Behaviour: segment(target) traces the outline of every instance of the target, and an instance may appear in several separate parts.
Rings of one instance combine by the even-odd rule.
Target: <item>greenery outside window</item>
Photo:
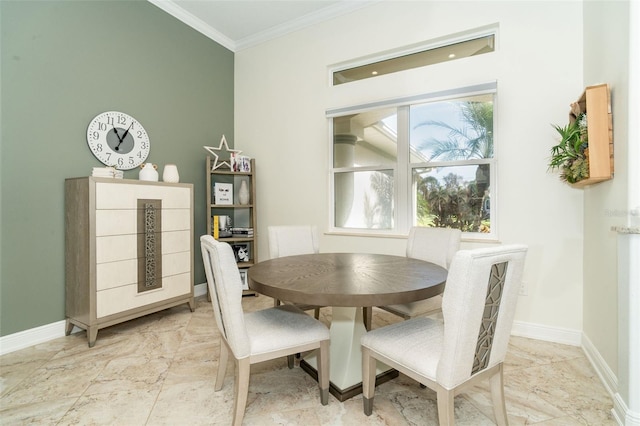
[[[353,110],[332,117],[333,129],[333,166],[331,175],[333,192],[333,231],[385,234],[405,233],[412,225],[457,228],[467,234],[466,238],[496,238],[495,209],[494,101],[495,83],[489,91],[459,91],[453,96],[412,98],[409,103],[400,102],[392,107]]]

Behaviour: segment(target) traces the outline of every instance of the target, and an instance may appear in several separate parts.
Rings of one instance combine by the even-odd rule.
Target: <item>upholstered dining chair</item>
[[[284,305],[245,314],[242,308],[242,283],[232,249],[227,243],[219,242],[207,234],[200,238],[207,283],[211,296],[214,313],[221,336],[220,355],[214,390],[219,391],[223,385],[229,353],[233,356],[236,366],[235,371],[233,425],[240,425],[244,416],[249,386],[250,366],[253,364],[306,351],[318,349],[318,379],[321,403],[327,406],[329,386],[329,331],[326,326],[294,306]]]
[[[268,226],[268,238],[270,258],[275,258],[296,255],[319,253],[319,241],[317,227],[313,225],[291,225],[273,226]],[[304,311],[310,310],[314,310],[314,318],[319,319],[320,310],[321,306],[296,304],[296,306]],[[286,301],[275,299],[274,306],[277,306]]]
[[[503,363],[506,353],[522,277],[527,246],[521,245],[507,245],[498,247],[459,251],[454,257],[449,271],[442,304],[443,320],[425,317],[414,318],[371,331],[361,337],[362,353],[364,413],[368,415],[372,414],[376,368],[376,359],[436,391],[439,425],[454,425],[454,396],[467,386],[489,378],[495,418],[498,424],[506,426],[507,420],[503,384]]]
[[[411,227],[407,240],[406,257],[427,261],[448,269],[455,253],[460,249],[461,231],[457,229],[428,227]],[[438,295],[427,299],[401,304],[382,306],[380,308],[403,318],[407,319],[419,316],[425,316],[441,312],[442,296]],[[365,323],[367,330],[371,329],[372,309],[366,309],[365,314]]]

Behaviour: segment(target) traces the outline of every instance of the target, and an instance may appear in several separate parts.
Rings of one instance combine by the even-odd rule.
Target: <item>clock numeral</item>
[[[118,166],[123,166],[124,162],[122,157],[121,157],[119,158],[118,158],[117,162]]]
[[[106,160],[107,162],[110,161],[110,158],[112,154],[111,152],[107,152],[106,155]]]
[[[111,125],[113,126],[114,124],[114,117],[106,117],[107,122],[106,124]],[[105,128],[100,130],[104,130],[106,129],[106,125],[105,126]],[[104,123],[100,123],[101,125]]]
[[[96,148],[94,149],[98,152],[102,152],[103,150],[103,148],[102,144],[96,144]]]
[[[146,141],[141,141],[140,144],[141,149],[145,150],[147,149],[147,145]]]
[[[102,131],[107,130],[107,124],[105,123],[99,122],[97,123],[98,127],[97,131]]]
[[[130,165],[136,164],[135,163],[135,161],[134,157],[128,157],[128,161]]]
[[[94,140],[98,140],[100,136],[100,133],[98,131],[94,131],[93,133],[92,131],[92,136]]]
[[[118,116],[118,124],[120,125],[124,125],[126,124],[126,120],[125,117],[121,116]]]

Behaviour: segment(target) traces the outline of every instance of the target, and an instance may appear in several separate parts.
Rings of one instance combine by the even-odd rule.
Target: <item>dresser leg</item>
[[[70,335],[72,330],[73,330],[74,325],[72,324],[68,318],[66,319],[65,334],[67,336],[69,336]]]
[[[194,297],[191,297],[188,302],[189,307],[192,313],[193,312],[195,311],[195,304]]]
[[[97,338],[98,331],[98,327],[88,327],[87,331],[87,335],[89,347],[93,347]]]

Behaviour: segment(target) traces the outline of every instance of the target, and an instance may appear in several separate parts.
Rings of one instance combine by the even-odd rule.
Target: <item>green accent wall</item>
[[[126,112],[141,122],[150,136],[151,150],[147,161],[157,164],[161,175],[164,164],[177,163],[181,182],[195,183],[195,284],[205,282],[198,236],[205,233],[205,145],[217,145],[223,133],[233,145],[234,54],[230,51],[144,0],[118,1],[2,1],[0,6],[1,51],[0,76],[1,111],[0,116],[0,335],[7,335],[65,319],[64,254],[64,179],[70,177],[89,176],[93,167],[102,166],[89,150],[85,139],[88,122],[100,112],[111,110]],[[125,172],[125,179],[138,179],[137,169]]]

